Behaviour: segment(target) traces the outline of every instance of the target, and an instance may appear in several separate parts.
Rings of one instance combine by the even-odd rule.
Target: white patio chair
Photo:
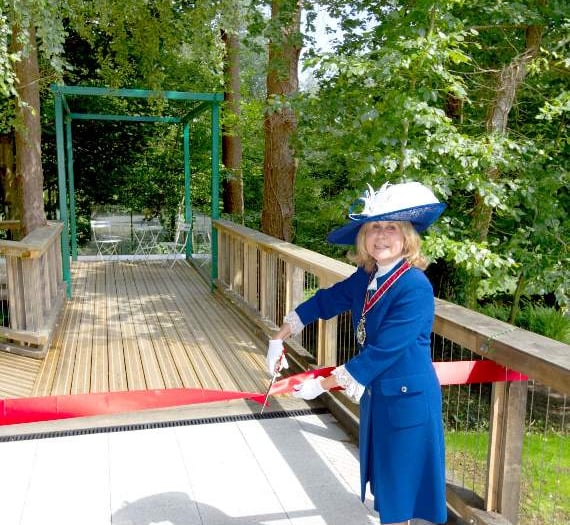
[[[166,263],[172,260],[170,267],[171,268],[178,262],[189,263],[186,259],[186,246],[191,237],[192,231],[192,225],[183,221],[183,217],[179,217],[176,224],[176,228],[174,240],[170,242],[162,242],[158,244],[167,254],[165,262]]]
[[[136,245],[134,254],[135,258],[138,256],[144,260],[148,260],[150,256],[161,243],[158,241],[163,229],[159,222],[154,220],[148,221],[149,222],[144,221],[135,225],[133,229]]]
[[[209,253],[211,249],[211,219],[209,216],[201,214],[195,214],[193,222],[192,243],[194,253]]]
[[[211,219],[209,216],[202,214],[195,214],[193,220],[192,240],[193,258],[194,262],[201,268],[208,264],[211,259]]]
[[[118,256],[118,249],[122,239],[121,237],[112,234],[110,221],[100,220],[91,220],[91,230],[96,247],[98,256],[102,259],[108,257],[111,259]]]

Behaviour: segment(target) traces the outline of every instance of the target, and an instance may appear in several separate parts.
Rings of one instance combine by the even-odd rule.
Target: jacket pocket
[[[422,375],[417,375],[398,378],[383,379],[380,383],[380,388],[386,404],[389,420],[392,427],[399,429],[408,428],[425,424],[428,420],[428,409],[425,391],[426,385],[426,377]]]

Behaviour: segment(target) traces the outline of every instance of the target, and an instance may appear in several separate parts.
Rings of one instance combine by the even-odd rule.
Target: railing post
[[[55,265],[53,250],[55,244],[54,242],[43,256],[41,264],[43,285],[47,289],[44,298],[44,311],[47,315],[52,306],[52,303],[57,294],[57,283],[54,277],[53,272]]]
[[[238,293],[243,298],[244,288],[243,289],[244,282],[244,274],[246,270],[244,252],[244,245],[243,240],[239,238],[235,240],[233,257],[234,259],[234,271],[235,271],[233,283],[233,288],[234,292]]]
[[[29,331],[35,331],[43,328],[44,322],[43,308],[44,302],[42,297],[46,290],[41,281],[40,268],[40,258],[22,259],[22,270],[24,285],[23,296],[26,307],[26,315],[25,328]]]
[[[217,230],[216,236],[219,240],[219,246],[220,256],[218,259],[218,279],[227,286],[229,283],[229,249],[228,245],[230,237],[224,232],[220,230]]]
[[[250,306],[256,309],[259,307],[258,300],[258,283],[257,274],[258,270],[257,251],[256,247],[250,243],[246,243],[244,250],[244,263],[246,274],[244,285],[244,299]]]
[[[10,328],[15,329],[25,329],[25,315],[24,285],[22,277],[21,259],[17,256],[5,255],[7,275]]]
[[[285,265],[286,278],[285,289],[285,314],[291,311],[303,301],[304,293],[304,270],[293,264],[286,262]],[[300,334],[294,338],[299,341],[301,340]]]
[[[525,422],[528,382],[507,382],[493,383],[491,399],[490,430],[488,461],[488,469],[487,490],[485,506],[487,511],[499,512],[513,524],[517,524],[520,504],[522,450],[525,428]]]
[[[337,366],[337,340],[338,318],[335,317],[328,320],[319,319],[318,324],[317,358],[317,364],[320,366]],[[326,288],[332,284],[321,277],[319,280],[319,286],[322,288]]]
[[[470,457],[469,449],[464,449],[466,460],[458,462],[463,475],[472,477],[470,489],[463,480],[463,487],[448,486],[449,504],[464,520],[481,525],[518,523],[520,512],[526,512],[527,501],[520,510],[522,475],[527,475],[528,453],[522,462],[523,441],[529,442],[525,432],[527,385],[524,381],[508,383],[501,379],[493,387],[490,411],[490,431],[486,469],[480,463],[480,441],[478,435],[476,457]],[[564,409],[570,381],[569,354],[568,345],[521,329],[460,306],[437,299],[434,333],[455,345],[526,375],[563,394]],[[275,329],[276,313],[296,306],[295,292],[300,289],[295,274],[302,269],[306,276],[316,276],[319,287],[324,288],[353,274],[354,267],[229,222],[216,220],[216,225],[230,237],[237,237],[254,247],[247,265],[256,264],[259,273],[255,279],[258,295],[259,312],[251,315],[256,327],[261,323],[265,333],[270,334]],[[313,325],[307,339],[310,344],[309,354],[315,352],[318,365],[337,365],[351,356],[338,353],[337,346],[343,350],[347,336],[351,337],[348,354],[352,353],[352,329],[346,326],[344,321],[319,321],[317,328],[316,351],[313,346]],[[354,415],[353,405],[343,401],[342,396],[332,396],[344,406],[340,413]],[[306,353],[302,351],[300,365],[309,366]],[[456,475],[454,465],[447,465],[450,478]],[[458,403],[463,402],[463,395],[458,395]],[[247,294],[251,293],[251,278]],[[460,360],[465,360],[462,349]]]
[[[233,248],[235,241],[235,237],[229,237],[227,245],[228,251],[228,278],[227,283],[230,289],[233,291],[234,274],[235,268],[235,263],[233,255]]]
[[[278,325],[281,325],[281,320],[276,319],[278,296],[277,256],[273,253],[263,251],[261,254],[260,281],[260,312],[263,317]]]
[[[285,311],[289,312],[302,302],[303,298],[304,280],[304,271],[300,268],[290,263],[286,263],[286,284]]]

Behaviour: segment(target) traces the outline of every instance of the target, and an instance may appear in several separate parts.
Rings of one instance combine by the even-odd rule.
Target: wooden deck
[[[194,269],[178,263],[172,269],[158,262],[77,262],[72,266],[73,296],[66,304],[60,326],[45,359],[40,360],[0,352],[0,397],[24,397],[98,392],[189,387],[263,392],[267,385],[267,376],[264,370],[265,345],[254,336],[240,317],[217,296],[211,293],[209,284]]]

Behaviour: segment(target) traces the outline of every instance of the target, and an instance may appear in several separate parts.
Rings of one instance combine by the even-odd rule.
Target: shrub
[[[536,305],[528,303],[522,307],[515,321],[515,325],[538,334],[569,344],[570,344],[570,318],[557,309],[541,305]],[[489,303],[479,307],[479,311],[484,314],[506,322],[509,318],[510,308],[508,305],[497,303]]]

